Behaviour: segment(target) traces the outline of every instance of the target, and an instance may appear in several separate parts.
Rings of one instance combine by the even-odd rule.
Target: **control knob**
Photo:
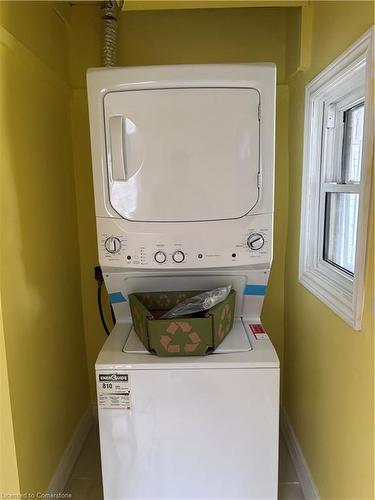
[[[185,258],[185,254],[183,252],[178,250],[173,253],[172,258],[174,262],[179,263],[183,262]]]
[[[259,233],[251,233],[247,239],[247,243],[248,247],[252,250],[259,250],[263,247],[265,242],[264,239],[263,235]]]
[[[118,253],[121,249],[121,242],[119,238],[111,236],[112,237],[110,237],[106,239],[104,244],[106,251],[107,251],[112,254]]]
[[[166,254],[162,251],[158,251],[154,254],[154,258],[157,263],[164,263],[166,260]]]

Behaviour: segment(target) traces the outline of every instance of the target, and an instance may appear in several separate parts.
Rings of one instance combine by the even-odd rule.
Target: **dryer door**
[[[112,207],[125,219],[142,222],[166,222],[207,221],[240,218],[249,212],[256,204],[259,197],[258,180],[259,164],[259,92],[250,88],[177,88],[169,89],[110,92],[104,98],[109,196]]]

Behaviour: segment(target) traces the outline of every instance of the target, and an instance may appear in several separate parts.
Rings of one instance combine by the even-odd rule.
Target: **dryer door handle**
[[[114,181],[127,181],[126,154],[126,132],[125,125],[126,121],[122,115],[116,115],[109,118],[110,148],[111,159],[110,159],[112,179]]]

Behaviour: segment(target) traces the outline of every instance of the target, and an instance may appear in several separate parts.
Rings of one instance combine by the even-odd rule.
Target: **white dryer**
[[[97,359],[96,369],[104,499],[277,499],[279,387],[279,361],[270,340],[260,324],[260,315],[272,260],[275,102],[275,66],[271,64],[244,65],[207,65],[93,69],[88,72],[90,123],[98,238],[99,259],[117,323]],[[157,357],[147,352],[132,329],[128,296],[131,292],[206,289],[231,284],[236,291],[236,318],[234,328],[214,354],[203,357]]]

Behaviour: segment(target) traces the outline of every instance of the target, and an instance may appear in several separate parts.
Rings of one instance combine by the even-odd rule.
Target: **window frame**
[[[371,80],[374,61],[373,47],[374,25],[359,39],[318,75],[306,86],[305,97],[304,151],[303,162],[302,201],[300,237],[299,282],[304,286],[356,330],[360,330],[363,310],[365,268],[373,154],[373,96]],[[327,189],[330,192],[344,192],[359,193],[359,199],[354,276],[324,260],[325,202]],[[330,172],[332,180],[335,164],[337,173],[337,159],[341,154],[342,150],[344,127],[339,115],[359,102],[364,102],[364,127],[361,164],[361,175],[359,183],[340,184],[333,182],[327,182],[326,174]],[[334,122],[333,128],[330,121]]]
[[[360,195],[361,189],[361,180],[357,183],[340,184],[334,180],[328,181],[326,177],[336,178],[341,177],[342,169],[338,167],[342,165],[342,154],[344,142],[344,134],[345,126],[343,120],[343,116],[346,111],[365,101],[365,86],[364,84],[365,76],[360,69],[349,80],[356,86],[342,98],[339,94],[347,91],[346,85],[339,85],[323,95],[325,99],[338,101],[334,105],[334,126],[330,127],[327,126],[327,116],[330,112],[326,112],[327,105],[323,101],[322,132],[322,149],[320,171],[319,226],[318,245],[321,251],[321,255],[319,255],[319,265],[325,273],[332,275],[332,266],[335,267],[334,271],[339,272],[342,277],[342,285],[351,288],[351,283],[346,283],[346,280],[353,281],[353,276],[348,275],[347,271],[328,262],[324,257],[325,240],[326,234],[325,227],[326,205],[327,193],[351,193]],[[333,152],[326,158],[325,151],[329,152]],[[332,105],[328,103],[328,108]]]

